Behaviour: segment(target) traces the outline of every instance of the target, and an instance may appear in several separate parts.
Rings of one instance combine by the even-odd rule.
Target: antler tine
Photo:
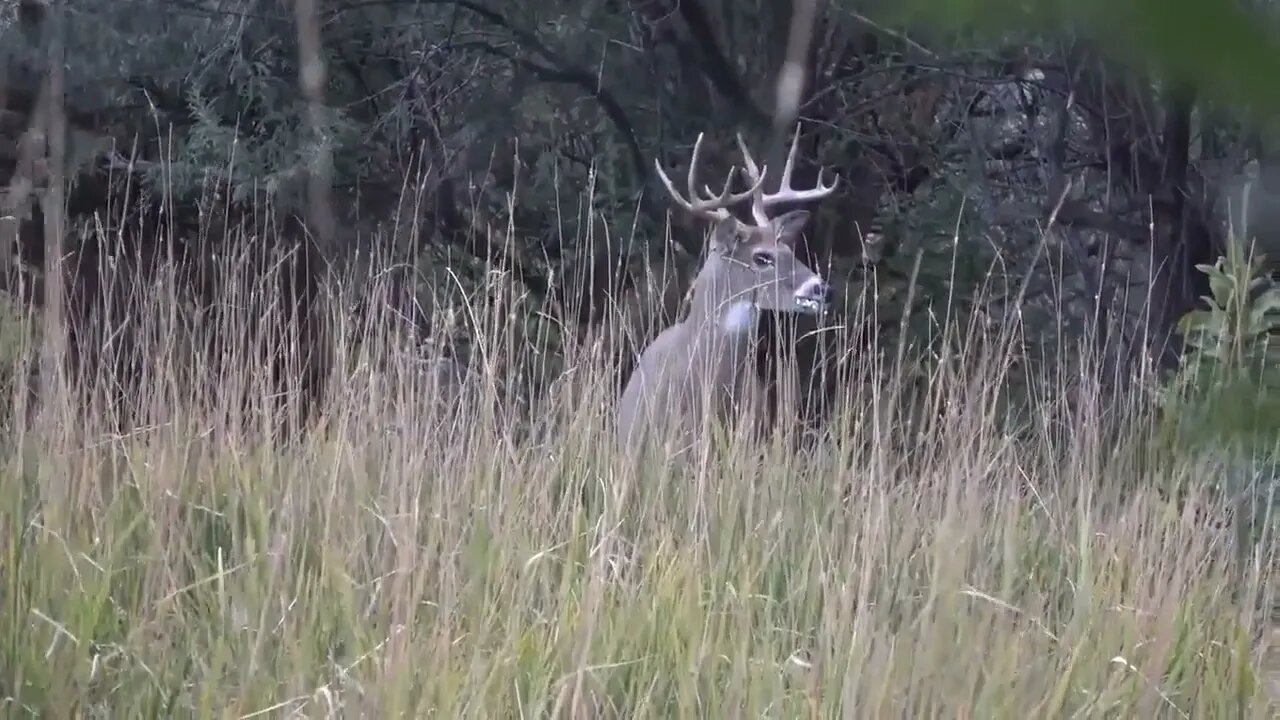
[[[655,169],[660,179],[674,200],[683,207],[690,209],[688,203],[674,187],[673,183],[663,170],[659,159],[655,157],[654,162]]]
[[[746,190],[739,193],[730,194],[733,172],[736,168],[731,167],[722,190],[718,195],[714,195],[709,185],[704,185],[704,189],[707,194],[706,201],[715,201],[717,206],[722,205],[726,207],[737,203],[749,198],[760,186],[761,180]]]
[[[688,200],[692,203],[696,198],[696,187],[697,183],[695,178],[696,170],[700,157],[701,145],[704,138],[704,133],[700,132],[697,137],[692,152],[687,177]]]
[[[758,168],[740,133],[737,136],[737,141],[744,160],[744,167],[743,172],[747,179],[752,184],[750,192],[752,199],[752,213],[753,219],[757,226],[764,227],[768,225],[770,220],[766,212],[766,205],[762,202],[764,195],[762,191],[764,181],[767,176],[767,165]]]
[[[749,197],[759,188],[759,183],[742,193],[731,194],[730,190],[734,168],[730,168],[723,189],[717,196],[709,186],[704,185],[706,196],[699,194],[697,190],[696,172],[704,133],[699,133],[694,145],[687,177],[688,199],[678,192],[656,158],[654,162],[660,178],[675,202],[693,214],[716,220],[724,220],[731,216],[728,207]]]
[[[715,194],[709,185],[704,185],[706,196],[700,199],[716,208],[726,208],[724,215],[728,214],[727,207],[738,203],[751,197],[763,182],[763,177],[746,190],[738,193],[730,193],[733,175],[735,168],[731,166],[727,174],[722,190],[719,194]],[[690,193],[694,185],[691,173],[690,178]]]
[[[744,160],[744,170],[751,182],[757,182],[766,175],[758,168],[741,134],[737,133],[736,139]]]
[[[834,176],[830,185],[824,185],[823,180],[824,169],[819,168],[816,188],[801,191],[791,187],[791,177],[794,167],[800,133],[797,126],[787,157],[779,184],[777,193],[765,194],[758,198],[758,204],[765,208],[786,202],[807,201],[820,199],[829,195],[836,189],[839,179],[838,175]]]

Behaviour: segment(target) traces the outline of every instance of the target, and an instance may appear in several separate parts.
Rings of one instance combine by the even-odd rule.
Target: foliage
[[[1275,342],[1280,329],[1280,288],[1268,277],[1258,273],[1266,265],[1264,256],[1245,257],[1239,242],[1231,242],[1229,256],[1219,258],[1214,264],[1196,266],[1208,276],[1213,295],[1201,298],[1208,307],[1190,312],[1178,324],[1187,345],[1179,371],[1166,391],[1170,402],[1179,402],[1179,413],[1193,430],[1191,437],[1237,451],[1269,453],[1280,451],[1276,444],[1280,434],[1280,343]]]
[[[150,165],[145,176],[154,187],[166,186],[179,197],[185,199],[209,186],[229,189],[229,200],[238,203],[249,201],[258,193],[265,193],[284,207],[299,208],[304,206],[305,179],[309,173],[328,173],[332,168],[340,180],[354,176],[358,169],[351,164],[359,138],[359,130],[341,110],[328,108],[322,113],[321,125],[313,130],[304,122],[308,110],[302,101],[262,100],[253,97],[258,79],[251,77],[237,84],[243,95],[234,101],[238,108],[255,108],[261,101],[269,109],[252,119],[240,117],[235,125],[219,114],[198,88],[192,88],[188,102],[194,122],[174,149],[177,160],[171,163]],[[335,154],[339,161],[335,168],[330,161],[330,155],[317,152],[321,147]]]
[[[1208,307],[1190,312],[1178,323],[1187,345],[1179,370],[1159,395],[1177,448],[1215,458],[1214,485],[1237,505],[1237,526],[1244,537],[1256,540],[1261,534],[1280,532],[1280,342],[1280,287],[1259,271],[1266,263],[1261,255],[1246,256],[1241,242],[1231,242],[1227,256],[1197,268],[1208,276],[1213,295],[1201,298]]]
[[[1273,3],[1236,2],[1208,4],[1194,0],[1138,0],[1120,4],[1101,0],[910,0],[888,10],[888,14],[903,24],[923,24],[941,33],[975,29],[981,43],[1004,40],[1020,31],[1045,37],[1059,35],[1064,27],[1090,38],[1134,64],[1154,66],[1178,79],[1190,81],[1218,101],[1225,101],[1264,123],[1280,106],[1280,97],[1264,68],[1280,64],[1280,45],[1275,44],[1275,15]]]

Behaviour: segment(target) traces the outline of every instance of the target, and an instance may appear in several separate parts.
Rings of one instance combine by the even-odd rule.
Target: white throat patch
[[[724,332],[735,335],[741,334],[752,330],[758,314],[758,309],[753,301],[742,300],[730,304],[723,314],[720,322],[721,328]]]

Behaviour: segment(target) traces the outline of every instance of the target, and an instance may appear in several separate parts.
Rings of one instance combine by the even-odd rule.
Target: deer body
[[[633,432],[652,426],[665,426],[673,431],[677,450],[687,449],[700,430],[698,420],[710,417],[720,421],[730,421],[735,409],[758,402],[765,388],[752,370],[753,344],[757,310],[746,300],[716,306],[695,295],[693,309],[688,318],[663,330],[644,351],[621,399],[620,430],[625,442],[631,442]]]
[[[694,282],[692,305],[687,318],[663,330],[643,351],[621,397],[618,418],[619,439],[626,448],[635,449],[654,437],[654,431],[673,442],[671,449],[677,456],[689,451],[713,423],[725,423],[730,430],[762,431],[773,420],[763,412],[766,388],[755,368],[755,343],[760,310],[821,314],[828,308],[830,290],[826,283],[796,256],[793,245],[810,213],[797,209],[772,219],[766,214],[770,204],[823,197],[834,190],[834,184],[806,191],[791,190],[789,184],[796,146],[793,142],[778,194],[766,195],[761,191],[764,175],[738,138],[745,160],[744,173],[752,184],[746,192],[730,196],[728,180],[720,196],[698,196],[694,176],[701,139],[700,135],[689,170],[689,201],[676,192],[659,165],[658,170],[669,191],[683,208],[714,220],[707,257]],[[728,213],[728,205],[751,198],[753,223],[743,223]]]

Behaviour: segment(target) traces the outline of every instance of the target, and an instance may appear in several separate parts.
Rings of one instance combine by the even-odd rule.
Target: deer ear
[[[774,219],[773,224],[778,242],[787,245],[794,245],[802,229],[810,217],[810,211],[802,209],[797,209],[786,213]]]

